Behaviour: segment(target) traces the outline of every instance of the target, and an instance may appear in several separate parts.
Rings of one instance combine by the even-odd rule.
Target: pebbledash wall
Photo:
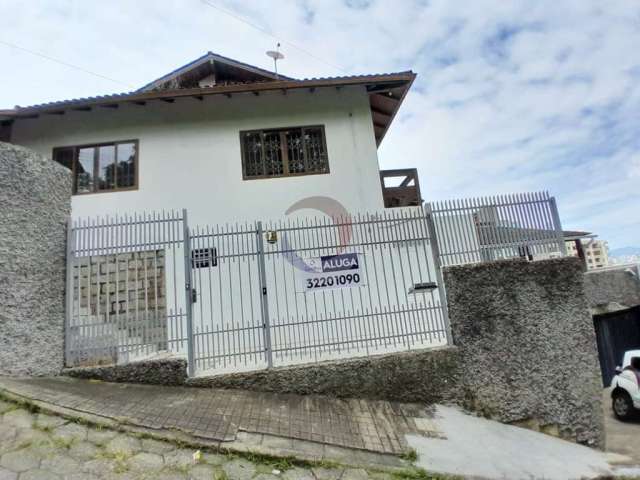
[[[429,403],[443,402],[454,403],[499,421],[518,424],[593,446],[604,445],[600,377],[595,336],[585,296],[582,266],[579,259],[563,258],[536,262],[513,260],[445,268],[445,278],[455,347],[435,349],[300,367],[188,380],[190,385],[230,388],[243,388],[279,392],[328,394],[343,397],[359,397]]]
[[[595,269],[585,273],[585,289],[588,301],[593,314],[603,314],[632,308],[640,305],[640,265],[622,266],[618,268]]]
[[[430,403],[453,402],[500,421],[522,424],[586,444],[602,446],[603,436],[600,377],[594,332],[584,292],[584,276],[579,258],[566,258],[529,263],[517,260],[445,268],[445,278],[455,348],[451,347],[313,365],[186,380],[186,384],[284,392],[329,394],[342,397],[362,397]],[[71,179],[66,169],[24,148],[0,142],[0,201],[2,206],[0,228],[0,374],[42,375],[59,373],[63,366],[65,301],[65,224],[69,214]],[[133,372],[110,369],[75,369],[75,375],[132,381],[142,376],[149,382],[149,371],[156,372],[153,382],[175,384],[184,382],[184,360],[163,367],[157,364],[131,364]],[[168,368],[171,373],[163,375],[161,369]]]
[[[520,423],[584,443],[603,446],[603,419],[599,362],[595,335],[585,292],[582,264],[578,258],[563,258],[536,262],[508,261],[448,268],[445,273],[454,342],[460,351],[460,375],[455,393],[457,401],[476,411],[505,422]]]
[[[71,175],[68,170],[27,149],[0,142],[0,374],[19,375],[41,375],[58,374],[63,366],[64,339],[63,328],[65,307],[66,224],[70,214]]]

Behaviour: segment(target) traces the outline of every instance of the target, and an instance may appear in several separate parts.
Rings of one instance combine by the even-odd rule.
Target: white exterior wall
[[[319,89],[312,93],[307,90],[271,93],[207,97],[202,101],[192,98],[178,99],[172,104],[151,100],[146,106],[122,105],[117,109],[96,108],[90,112],[67,111],[64,116],[50,115],[15,121],[11,142],[31,148],[44,155],[51,156],[53,147],[135,139],[139,140],[139,190],[78,195],[72,199],[72,214],[75,219],[118,213],[188,208],[190,225],[201,225],[282,217],[289,206],[302,198],[318,195],[331,197],[339,201],[351,212],[374,211],[383,208],[376,148],[367,94],[362,86],[340,89]],[[239,132],[244,130],[324,124],[326,136],[330,174],[243,181]]]
[[[306,197],[325,196],[339,201],[350,213],[379,212],[384,209],[375,141],[368,97],[363,87],[255,95],[217,96],[203,99],[178,99],[174,104],[152,101],[145,106],[125,105],[115,110],[102,108],[15,122],[11,140],[50,157],[54,147],[137,139],[139,143],[139,190],[77,195],[71,200],[74,219],[165,209],[187,209],[192,232],[202,232],[197,226],[283,218],[289,206]],[[418,219],[408,223],[390,218],[387,224],[356,225],[347,251],[362,255],[363,286],[342,290],[296,293],[294,269],[283,254],[269,254],[266,259],[266,278],[275,362],[286,364],[444,344],[445,338],[444,320],[436,292],[409,294],[414,284],[436,280],[425,224]],[[193,249],[215,247],[220,258],[216,267],[192,270],[197,299],[193,307],[194,349],[200,371],[213,366],[217,372],[263,367],[266,360],[261,352],[263,336],[257,255],[227,256],[240,251],[255,252],[255,234],[215,239],[194,235]],[[254,180],[242,180],[240,130],[324,124],[330,174]],[[186,327],[183,262],[180,244],[165,248],[166,301],[169,348],[177,353],[185,353]],[[74,307],[75,323],[94,335],[115,321],[109,318],[107,295],[100,293],[97,285],[85,285],[96,309]],[[301,248],[303,257],[330,254],[332,249],[304,247],[336,244],[336,231],[324,229],[306,233],[289,233],[293,248]],[[146,326],[137,325],[118,340],[120,347],[142,343]],[[387,213],[421,218],[414,207]],[[146,314],[148,309],[127,303],[130,315]],[[125,288],[139,281],[135,268],[130,279],[126,265]],[[299,210],[296,217],[323,217],[319,211]],[[133,356],[153,353],[156,345],[147,345],[140,352],[137,346]],[[310,342],[320,345],[312,349],[298,348]],[[268,253],[283,245],[265,245]],[[296,328],[285,325],[297,321],[301,323]]]

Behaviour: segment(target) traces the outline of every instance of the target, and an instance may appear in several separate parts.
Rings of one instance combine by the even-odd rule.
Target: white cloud
[[[640,179],[640,153],[636,153],[630,158],[629,165],[629,177],[632,179]],[[638,188],[640,189],[640,185]]]
[[[630,1],[556,0],[478,0],[463,3],[446,0],[313,1],[309,0],[257,1],[210,0],[266,30],[281,35],[286,59],[281,65],[283,73],[298,77],[335,75],[344,73],[286,44],[286,39],[353,74],[412,69],[420,75],[379,151],[382,167],[419,166],[424,197],[431,199],[546,189],[557,195],[565,226],[595,231],[614,247],[640,243],[640,194],[637,181],[640,172],[640,57],[633,54],[640,46],[640,4]],[[197,0],[83,2],[0,0],[4,14],[0,18],[0,38],[138,86],[210,50],[270,69],[270,62],[263,52],[275,45],[275,39]],[[1,75],[0,107],[120,91],[123,87],[0,45],[0,60],[7,75]]]

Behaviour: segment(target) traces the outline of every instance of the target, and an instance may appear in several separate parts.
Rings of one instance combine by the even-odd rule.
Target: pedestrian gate
[[[440,273],[434,254],[433,228],[423,209],[414,207],[372,214],[327,218],[288,219],[284,221],[198,227],[189,230],[186,211],[128,216],[80,222],[69,228],[68,311],[66,329],[67,361],[68,365],[126,362],[168,351],[187,355],[191,374],[222,373],[369,355],[447,344],[448,324]]]

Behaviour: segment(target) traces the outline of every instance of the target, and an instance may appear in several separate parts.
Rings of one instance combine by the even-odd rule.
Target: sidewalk
[[[0,391],[63,409],[60,413],[78,413],[90,415],[88,420],[97,422],[106,421],[163,434],[186,434],[209,446],[284,456],[291,455],[312,460],[357,458],[359,454],[363,461],[401,467],[407,464],[397,456],[411,451],[404,436],[410,434],[432,437],[441,436],[429,423],[430,412],[421,406],[380,401],[346,400],[317,396],[282,395],[257,392],[108,383],[58,377],[21,379],[0,378]]]
[[[115,431],[110,429],[84,425],[73,420],[30,411],[13,403],[0,400],[0,480],[399,480],[397,475],[374,468],[351,468],[339,465],[312,465],[288,459],[268,458],[249,454],[219,453],[191,448],[178,444]],[[415,470],[407,470],[408,476]]]
[[[477,478],[510,479],[548,478],[553,479],[610,477],[625,474],[638,475],[632,459],[609,454],[528,430],[468,415],[456,408],[440,406],[426,408],[419,405],[349,399],[345,400],[319,396],[281,395],[245,391],[116,384],[60,377],[21,379],[0,377],[0,393],[12,400],[27,400],[43,411],[133,434],[169,441],[194,448],[211,447],[217,451],[264,455],[280,458],[294,457],[303,461],[340,464],[342,468],[362,468],[371,471],[401,472],[413,469],[410,458],[427,471]],[[163,468],[171,464],[164,458]]]

